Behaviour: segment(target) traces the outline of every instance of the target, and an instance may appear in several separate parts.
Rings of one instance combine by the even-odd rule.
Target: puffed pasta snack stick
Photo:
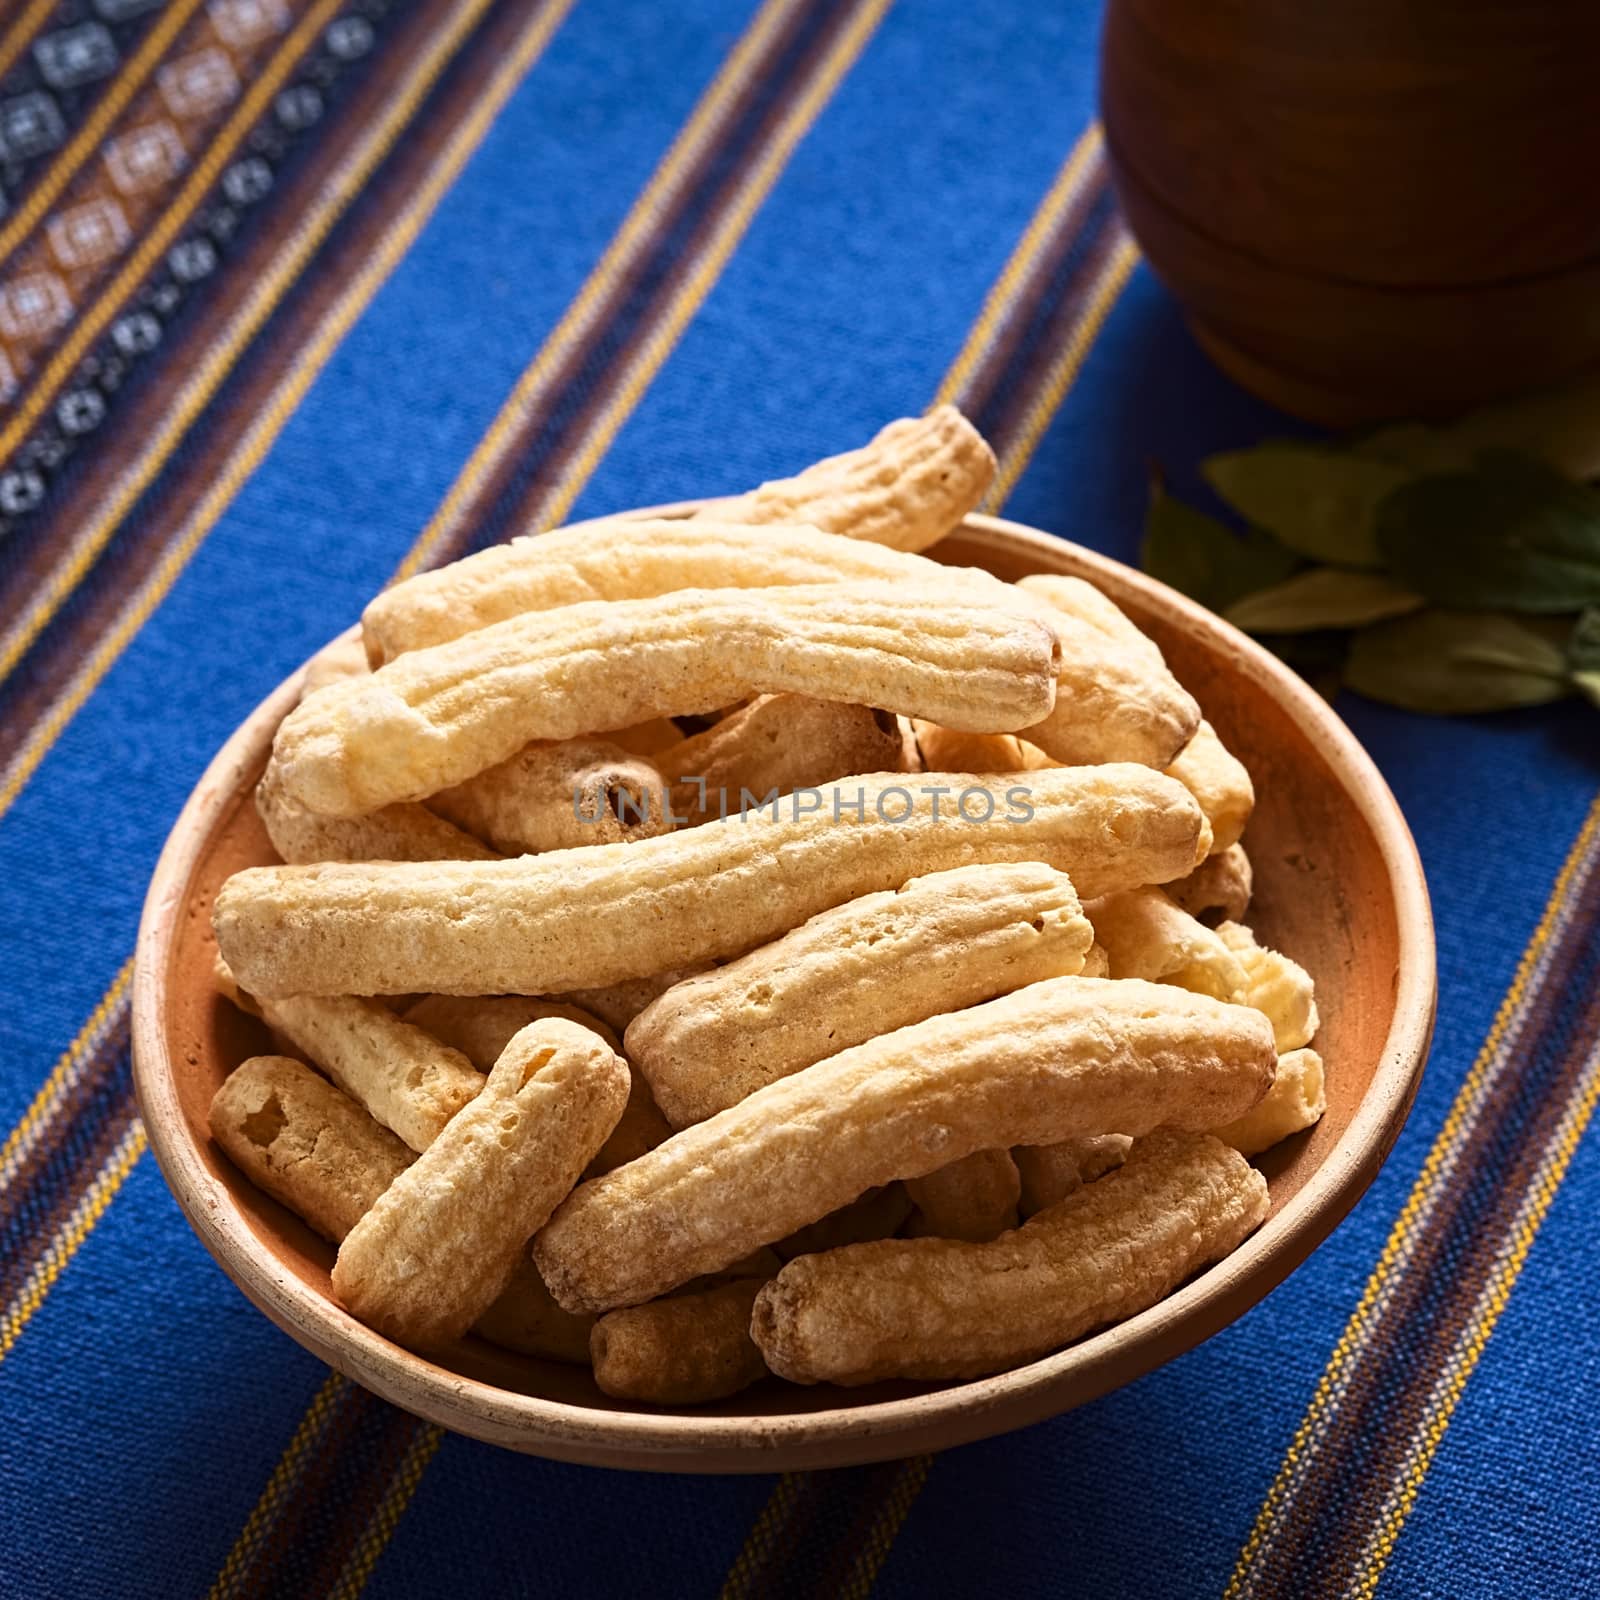
[[[906,1179],[906,1193],[916,1208],[906,1232],[915,1237],[928,1236],[977,1242],[994,1238],[1017,1225],[1022,1186],[1018,1168],[1007,1150],[988,1149],[975,1152],[922,1177]]]
[[[699,1404],[735,1394],[768,1374],[765,1363],[749,1334],[751,1307],[766,1279],[740,1278],[717,1286],[612,1311],[595,1321],[589,1347],[596,1382],[603,1392],[618,1397],[665,1405]]]
[[[1265,1151],[1285,1138],[1314,1125],[1326,1111],[1325,1083],[1322,1059],[1316,1050],[1302,1047],[1280,1056],[1274,1082],[1266,1097],[1242,1117],[1214,1130],[1215,1136],[1247,1156]]]
[[[1011,1152],[1020,1180],[1019,1210],[1023,1218],[1031,1217],[1123,1164],[1132,1142],[1125,1134],[1103,1134],[1076,1137],[1048,1145],[1015,1147]]]
[[[240,989],[231,971],[219,960],[216,975],[217,989],[241,1008],[259,1017],[330,1077],[339,1088],[416,1152],[427,1148],[447,1122],[480,1092],[485,1079],[466,1056],[372,999],[345,995],[261,998]]]
[[[479,1071],[489,1070],[518,1030],[541,1018],[560,1017],[596,1032],[618,1055],[622,1053],[621,1042],[610,1025],[576,1005],[560,1001],[521,996],[465,997],[430,995],[403,1012],[404,1020],[433,1034],[439,1040],[464,1054]],[[630,1094],[623,1114],[583,1175],[594,1176],[631,1161],[663,1141],[671,1131],[641,1074],[630,1066]]]
[[[1041,607],[991,581],[965,593],[897,584],[837,583],[760,589],[692,589],[643,600],[587,603],[521,615],[426,650],[409,652],[369,676],[332,685],[298,705],[277,730],[275,758],[288,795],[315,811],[336,816],[359,815],[396,802],[421,800],[506,760],[532,740],[563,740],[660,716],[712,711],[754,693],[794,692],[935,719],[952,726],[1003,732],[1033,723],[1054,705],[1060,645]]]
[[[819,461],[792,478],[770,481],[736,499],[712,503],[700,516],[759,524],[807,522],[848,538],[914,551],[924,550],[948,534],[977,506],[993,477],[997,462],[988,444],[955,406],[941,404],[922,417],[900,419],[887,425],[864,447]]]
[[[976,1377],[1033,1360],[1103,1325],[1120,1321],[1158,1302],[1197,1270],[1227,1255],[1265,1219],[1269,1206],[1266,1181],[1237,1153],[1210,1136],[1163,1129],[1135,1142],[1123,1167],[984,1245],[927,1239],[868,1243],[791,1262],[755,1299],[751,1335],[772,1370],[795,1382],[858,1385],[893,1377],[945,1380]]]
[[[1255,801],[1253,784],[1247,769],[1224,745],[1209,722],[1202,720],[1192,738],[1165,770],[1192,791],[1212,828],[1214,853],[1225,851],[1238,842],[1253,810]]]
[[[1178,907],[1208,926],[1214,927],[1221,921],[1241,922],[1249,906],[1253,889],[1253,875],[1249,858],[1241,844],[1236,843],[1227,849],[1213,853],[1187,876],[1165,885],[1166,891]]]
[[[669,832],[672,824],[663,777],[652,763],[600,738],[577,738],[527,744],[510,758],[428,798],[427,809],[509,855],[636,840]]]
[[[1305,969],[1288,957],[1260,945],[1249,927],[1225,921],[1215,931],[1237,958],[1248,976],[1243,1001],[1264,1013],[1273,1024],[1279,1054],[1286,1054],[1310,1043],[1320,1025],[1312,979]]]
[[[827,1214],[876,1184],[922,1176],[976,1150],[1057,1140],[1112,1129],[1138,1135],[1161,1123],[1206,1129],[1240,1116],[1267,1091],[1277,1062],[1269,1027],[1259,1013],[1162,985],[1062,977],[876,1038],[758,1091],[739,1104],[676,1135],[650,1154],[573,1192],[534,1241],[534,1258],[557,1301],[569,1310],[605,1310],[650,1299]]]
[[[650,840],[485,863],[353,864],[246,869],[223,883],[213,910],[219,946],[238,979],[252,994],[567,993],[736,954],[789,930],[821,910],[930,872],[982,862],[1041,861],[1069,874],[1083,895],[1181,876],[1204,850],[1204,822],[1191,795],[1173,780],[1142,766],[1109,764],[1029,773],[1021,800],[1013,777],[868,775],[774,805],[777,812],[712,822]]]
[[[1244,967],[1220,936],[1179,909],[1160,887],[1144,886],[1094,900],[1085,907],[1098,943],[1106,950],[1111,978],[1137,978],[1166,983],[1229,1001],[1241,1001],[1248,982]]]
[[[629,1094],[627,1066],[593,1031],[559,1018],[538,1020],[514,1036],[477,1097],[385,1192],[342,1242],[332,1275],[333,1292],[351,1312],[395,1341],[417,1349],[437,1348],[462,1335],[507,1287],[530,1235],[540,1228],[615,1126]]]
[[[901,770],[904,747],[898,719],[888,712],[796,695],[760,696],[709,728],[685,740],[658,759],[663,773],[672,780],[670,798],[672,814],[689,825],[738,811],[743,796],[761,797],[827,784],[852,775]]]
[[[1036,861],[957,868],[929,875],[820,913],[782,938],[667,991],[632,1021],[627,1032],[628,1057],[648,1078],[659,1105],[675,1128],[689,1125],[735,1104],[757,1089],[876,1035],[1049,978],[1077,973],[1093,935],[1067,876]]]
[[[415,1158],[414,1153],[345,1094],[301,1062],[288,1057],[256,1057],[236,1068],[218,1089],[209,1111],[212,1135],[252,1182],[337,1246]],[[544,1358],[588,1363],[588,1334],[594,1318],[573,1315],[558,1308],[531,1263],[524,1256],[507,1287],[475,1325],[475,1331],[502,1347]]]

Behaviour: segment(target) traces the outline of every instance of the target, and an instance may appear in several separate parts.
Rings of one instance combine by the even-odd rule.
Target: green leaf
[[[1559,699],[1570,690],[1565,647],[1567,625],[1490,612],[1429,610],[1374,625],[1354,635],[1344,677],[1348,686],[1372,699],[1414,711],[1433,713],[1472,713],[1535,705]]]
[[[1536,457],[1569,478],[1579,480],[1600,477],[1600,378],[1589,377],[1551,389],[1535,392],[1471,413],[1449,425],[1398,424],[1353,442],[1358,453],[1384,459],[1421,472],[1445,472],[1470,467],[1479,451],[1504,448]]]
[[[1155,484],[1147,512],[1141,558],[1146,571],[1212,609],[1222,611],[1248,592],[1278,583],[1296,569],[1299,560],[1269,536],[1252,528],[1241,536],[1216,519],[1189,506]]]
[[[1273,587],[1247,595],[1226,611],[1227,620],[1251,633],[1297,633],[1323,629],[1359,627],[1422,608],[1423,598],[1378,574],[1320,566],[1304,571]]]
[[[1202,465],[1203,474],[1224,500],[1253,524],[1265,528],[1287,547],[1312,560],[1340,565],[1372,568],[1381,564],[1374,536],[1374,516],[1378,503],[1412,476],[1409,469],[1384,460],[1316,445],[1281,442],[1211,457]]]
[[[1570,482],[1544,463],[1506,451],[1480,453],[1473,471],[1419,479],[1395,491],[1380,506],[1377,519],[1379,547],[1394,577],[1436,604],[1449,607],[1499,609],[1545,614],[1575,611],[1600,599],[1600,494]]]
[[[1600,607],[1591,606],[1581,614],[1570,635],[1567,647],[1569,664],[1574,672],[1600,672]]]

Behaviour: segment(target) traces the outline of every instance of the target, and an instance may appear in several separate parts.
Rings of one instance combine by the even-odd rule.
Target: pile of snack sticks
[[[923,555],[975,508],[995,470],[989,447],[956,410],[894,422],[866,446],[683,519],[617,519],[515,540],[393,586],[367,607],[359,639],[323,653],[278,733],[256,802],[282,864],[237,872],[215,901],[219,986],[295,1053],[248,1059],[227,1078],[210,1109],[213,1135],[246,1174],[338,1247],[331,1290],[352,1315],[407,1347],[435,1351],[469,1333],[540,1358],[585,1362],[608,1394],[669,1405],[716,1399],[774,1373],[799,1383],[964,1378],[1018,1365],[1145,1308],[1237,1245],[1267,1214],[1267,1184],[1245,1158],[1317,1120],[1324,1106],[1311,979],[1243,926],[1252,875],[1240,838],[1254,801],[1251,782],[1149,640],[1091,584],[1043,574],[1013,584]]]

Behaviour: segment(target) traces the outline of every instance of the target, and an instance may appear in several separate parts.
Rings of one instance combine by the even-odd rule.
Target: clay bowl
[[[1318,978],[1330,1104],[1322,1123],[1265,1158],[1274,1207],[1267,1223],[1235,1253],[1145,1313],[1028,1366],[977,1382],[939,1386],[900,1383],[850,1391],[766,1383],[719,1405],[674,1411],[629,1405],[602,1396],[583,1369],[509,1355],[471,1337],[437,1361],[398,1348],[347,1315],[329,1296],[330,1247],[243,1178],[207,1136],[207,1104],[228,1070],[269,1043],[258,1025],[212,995],[210,909],[219,883],[234,870],[273,859],[249,798],[277,723],[296,699],[298,675],[280,686],[227,741],[182,811],[155,872],[141,924],[134,995],[134,1060],[139,1101],[160,1167],[196,1233],[248,1297],[291,1336],[338,1370],[400,1406],[451,1429],[517,1450],[580,1463],[653,1470],[733,1472],[840,1466],[947,1447],[1048,1418],[1128,1382],[1195,1345],[1249,1309],[1311,1253],[1364,1192],[1396,1138],[1416,1091],[1432,1027],[1436,987],[1429,900],[1414,845],[1390,791],[1353,737],[1313,690],[1235,629],[1150,578],[1080,548],[1015,524],[976,515],[937,551],[942,560],[984,566],[1007,579],[1042,570],[1090,578],[1151,632],[1255,778],[1261,800],[1248,834],[1258,885],[1252,917],[1264,939],[1301,959]]]

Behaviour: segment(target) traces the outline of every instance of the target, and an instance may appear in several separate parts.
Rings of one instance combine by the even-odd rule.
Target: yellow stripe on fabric
[[[148,1146],[143,1123],[135,1118],[67,1219],[52,1238],[30,1275],[0,1315],[0,1362],[5,1359],[58,1278],[75,1255]]]
[[[67,1093],[73,1087],[115,1011],[125,1005],[134,965],[130,956],[55,1065],[0,1149],[0,1190],[4,1189],[21,1163],[50,1124]]]
[[[396,581],[413,575],[428,564],[447,533],[511,448],[518,420],[570,351],[582,344],[596,322],[606,295],[623,276],[633,257],[649,242],[649,233],[683,175],[716,135],[720,124],[742,92],[754,62],[788,22],[797,0],[767,0],[723,63],[569,307],[522,374],[423,531],[396,571]]]
[[[759,1572],[765,1565],[779,1532],[789,1520],[806,1478],[804,1473],[789,1472],[782,1475],[750,1530],[720,1592],[720,1600],[751,1600],[755,1593],[752,1586]]]
[[[134,54],[116,76],[74,138],[39,179],[24,202],[0,229],[0,260],[4,260],[45,215],[88,157],[96,152],[109,129],[140,88],[182,28],[199,8],[203,0],[173,0]]]
[[[424,1472],[445,1438],[445,1430],[432,1423],[420,1427],[407,1449],[382,1500],[336,1582],[328,1592],[327,1600],[355,1600],[363,1591],[418,1487]]]
[[[74,674],[0,778],[0,817],[4,816],[65,729],[163,599],[230,504],[267,455],[313,382],[409,247],[482,138],[493,119],[574,1],[548,11],[522,38],[467,121],[463,125],[405,213],[385,233],[373,255],[318,326],[316,334],[279,383],[156,568],[120,610],[111,628]]]
[[[1248,1592],[1252,1567],[1269,1546],[1309,1458],[1313,1441],[1333,1408],[1347,1367],[1369,1343],[1377,1319],[1375,1312],[1399,1263],[1436,1200],[1441,1172],[1451,1164],[1467,1132],[1502,1043],[1525,1007],[1532,978],[1565,912],[1573,884],[1600,836],[1600,801],[1596,799],[1559,873],[1551,894],[1477,1058],[1456,1097],[1357,1304],[1337,1342],[1244,1545],[1224,1594],[1224,1600],[1242,1600]]]
[[[1110,312],[1123,291],[1140,257],[1137,248],[1118,220],[1111,224],[1120,235],[1091,292],[1089,303],[1063,347],[1049,367],[1043,386],[1028,408],[1019,435],[1002,455],[993,485],[984,499],[985,509],[998,509],[1008,498],[1032,458],[1040,440],[1073,385]]]
[[[1540,1164],[1513,1236],[1511,1250],[1496,1269],[1481,1298],[1479,1310],[1446,1374],[1446,1379],[1416,1427],[1417,1444],[1409,1454],[1401,1481],[1386,1508],[1353,1592],[1369,1600],[1376,1590],[1462,1395],[1511,1296],[1532,1247],[1600,1100],[1600,1051],[1593,1053],[1579,1093],[1562,1122],[1555,1144]]]
[[[236,1592],[241,1580],[246,1576],[260,1544],[277,1515],[327,1423],[331,1410],[351,1386],[340,1374],[330,1371],[309,1405],[209,1590],[210,1600],[223,1600]]]
[[[719,219],[713,241],[683,286],[673,295],[665,315],[629,363],[619,394],[611,401],[575,456],[569,458],[539,516],[539,525],[546,529],[562,522],[716,282],[793,153],[883,20],[892,0],[868,0],[830,51],[823,67],[804,95],[787,111],[767,152],[741,185],[734,205]]]
[[[78,319],[40,377],[17,404],[14,415],[0,432],[0,460],[8,456],[47,408],[55,394],[129,294],[168,249],[259,116],[271,102],[293,67],[345,0],[317,0],[253,81],[240,103],[206,151],[173,202],[143,238],[110,285]]]
[[[990,350],[995,337],[1009,315],[1019,290],[1033,269],[1062,216],[1075,197],[1090,166],[1103,152],[1103,137],[1099,123],[1091,121],[1068,156],[991,289],[961,351],[948,370],[936,394],[934,404],[957,403],[963,389]]]
[[[54,7],[55,0],[34,0],[18,18],[15,25],[0,41],[0,77],[7,73],[18,57],[29,44],[48,18]]]
[[[909,1458],[900,1464],[882,1505],[865,1537],[861,1548],[839,1590],[840,1600],[867,1600],[883,1565],[916,1498],[925,1483],[935,1458],[931,1453]]]
[[[137,500],[162,471],[194,421],[224,383],[247,346],[302,275],[306,265],[410,123],[445,67],[487,10],[491,0],[466,0],[432,39],[427,50],[384,106],[378,121],[324,186],[296,225],[282,253],[266,269],[237,316],[199,362],[137,458],[119,477],[110,493],[73,534],[66,557],[0,638],[0,683],[7,676],[78,587]],[[346,329],[356,320],[409,247],[507,99],[576,2],[561,0],[541,11],[491,79],[486,90],[421,187],[383,237],[373,258],[357,278],[362,293],[341,296]],[[303,357],[290,377],[305,392]]]

